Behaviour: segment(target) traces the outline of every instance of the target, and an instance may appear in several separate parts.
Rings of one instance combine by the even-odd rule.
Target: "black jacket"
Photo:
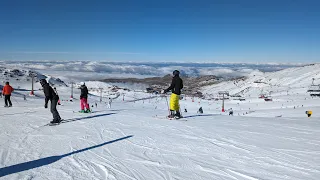
[[[50,99],[50,101],[55,100],[59,100],[59,97],[53,89],[48,83],[47,83],[43,85],[43,89],[45,96],[45,104],[47,104]]]
[[[167,92],[171,90],[172,92],[173,93],[179,95],[181,94],[181,90],[183,87],[183,83],[182,79],[178,76],[174,76],[172,80],[172,82],[169,88],[166,89],[166,93]]]
[[[81,91],[80,98],[88,98],[88,90],[86,86],[85,85],[81,85],[83,86],[80,86]]]

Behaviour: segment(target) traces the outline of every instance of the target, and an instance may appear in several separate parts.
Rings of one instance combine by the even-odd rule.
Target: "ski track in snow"
[[[189,118],[187,122],[165,120],[157,120],[151,116],[146,118],[143,111],[137,111],[141,103],[131,107],[126,107],[127,111],[94,118],[87,117],[111,113],[111,110],[100,110],[92,114],[85,114],[73,113],[72,109],[73,105],[65,105],[60,113],[68,119],[80,119],[73,122],[69,122],[51,127],[43,126],[51,117],[47,109],[37,108],[31,108],[28,112],[22,109],[14,108],[5,110],[19,111],[14,115],[4,114],[1,122],[6,128],[1,130],[1,143],[1,163],[3,167],[43,158],[54,155],[59,155],[95,145],[115,138],[131,134],[135,136],[122,142],[118,142],[95,149],[65,157],[56,162],[33,169],[12,174],[2,177],[4,179],[40,179],[48,177],[55,179],[61,178],[66,179],[222,179],[298,179],[302,177],[313,179],[320,175],[320,170],[309,163],[316,159],[312,156],[318,156],[320,151],[316,149],[312,150],[307,150],[300,148],[306,146],[297,146],[302,142],[315,142],[311,146],[319,147],[319,139],[313,135],[320,135],[318,130],[305,124],[282,127],[273,124],[277,122],[270,119],[259,120],[252,117],[238,119],[238,118],[219,115],[212,116],[194,117]],[[288,149],[277,147],[268,147],[261,142],[265,140],[280,142],[289,142],[295,144],[297,149]],[[277,134],[273,133],[281,130],[290,134]],[[123,106],[122,102],[117,102],[118,106]],[[162,113],[167,113],[164,106]],[[256,125],[253,125],[254,121],[258,121]],[[19,115],[19,118],[11,118]],[[153,114],[151,109],[148,113]],[[29,111],[36,111],[36,114]]]

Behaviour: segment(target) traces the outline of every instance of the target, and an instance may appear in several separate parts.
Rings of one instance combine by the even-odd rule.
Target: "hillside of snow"
[[[229,91],[230,95],[239,95],[243,97],[250,97],[254,96],[257,97],[261,94],[271,95],[275,97],[283,95],[292,94],[305,94],[312,83],[312,79],[314,78],[314,84],[320,84],[320,64],[308,65],[310,66],[298,67],[290,68],[274,72],[268,72],[264,73],[259,71],[255,71],[250,73],[244,81],[240,79],[232,81],[226,81],[215,85],[204,87],[203,86],[202,91],[206,98],[209,98],[215,95],[220,91]]]
[[[103,82],[86,81],[90,94],[88,100],[93,111],[91,114],[80,114],[78,81],[75,85],[73,101],[70,101],[71,88],[63,85],[56,87],[61,100],[58,110],[64,121],[58,126],[46,126],[53,119],[49,109],[45,109],[43,92],[37,89],[34,96],[28,96],[25,101],[21,95],[29,94],[31,82],[25,79],[20,80],[0,75],[0,81],[9,80],[16,90],[12,96],[13,108],[0,107],[0,179],[11,180],[31,179],[70,180],[74,179],[147,180],[171,180],[175,179],[201,180],[214,179],[247,180],[266,179],[289,180],[318,180],[320,176],[320,99],[311,96],[306,92],[314,77],[314,84],[319,83],[319,65],[297,68],[293,68],[271,73],[252,72],[246,80],[224,82],[202,89],[207,98],[216,97],[218,91],[226,90],[233,94],[239,94],[246,99],[242,101],[231,98],[225,101],[226,112],[221,112],[222,102],[184,96],[180,102],[183,118],[179,120],[169,120],[164,117],[168,114],[169,94],[165,96],[146,93],[129,89],[122,89]],[[261,92],[268,93],[274,101],[268,102],[258,98]],[[109,97],[114,98],[111,109],[107,108],[106,102]],[[204,109],[203,115],[196,113],[200,106]],[[313,111],[312,116],[308,118],[304,111]],[[235,116],[227,115],[232,107]],[[38,82],[35,88],[41,88]],[[102,91],[102,103],[99,97]]]

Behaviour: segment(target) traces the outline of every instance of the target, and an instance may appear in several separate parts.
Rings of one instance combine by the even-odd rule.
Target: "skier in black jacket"
[[[179,76],[180,72],[178,70],[174,70],[176,71],[173,71],[173,78],[170,87],[165,90],[164,89],[164,94],[165,93],[171,90],[172,92],[170,99],[170,113],[169,118],[174,118],[172,117],[180,118],[182,117],[180,113],[179,99],[180,99],[181,90],[183,87],[183,82],[181,78]]]
[[[56,107],[59,100],[59,96],[57,94],[53,89],[47,82],[45,79],[41,79],[40,82],[41,86],[42,85],[45,97],[45,108],[48,108],[48,103],[50,99],[51,103],[51,112],[53,116],[53,120],[49,123],[59,123],[61,122],[61,118],[58,112]]]
[[[88,96],[88,90],[84,82],[79,83],[81,84],[80,88],[81,92],[80,97],[80,103],[81,111],[79,112],[84,113],[89,113],[91,112],[90,107],[87,100]],[[85,109],[86,107],[86,111]]]

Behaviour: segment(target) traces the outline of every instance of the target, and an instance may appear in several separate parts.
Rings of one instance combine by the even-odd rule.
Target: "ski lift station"
[[[309,86],[308,91],[306,91],[310,93],[310,96],[320,96],[320,84],[318,85],[313,85]]]
[[[313,78],[312,81],[311,87],[310,85],[307,92],[311,93],[310,94],[310,96],[320,96],[320,84],[314,84],[314,81],[317,79]]]

